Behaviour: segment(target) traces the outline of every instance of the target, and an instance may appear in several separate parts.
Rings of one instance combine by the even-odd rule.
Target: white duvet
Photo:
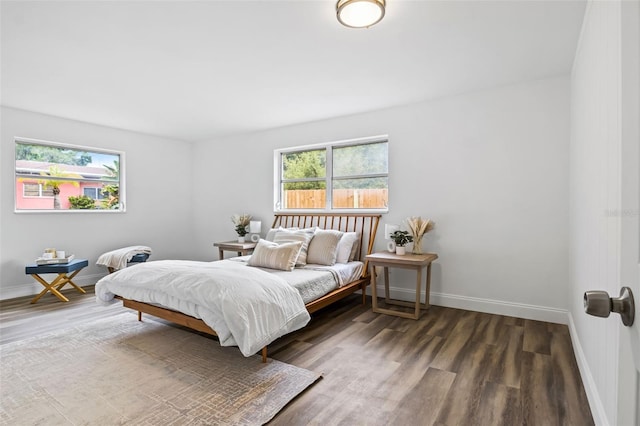
[[[95,287],[97,300],[104,303],[112,301],[115,295],[142,302],[160,305],[200,319],[217,332],[222,346],[238,346],[243,355],[251,356],[279,337],[305,326],[311,319],[299,293],[283,279],[267,272],[233,261],[202,262],[192,261],[164,260],[137,264],[108,275],[98,281]]]

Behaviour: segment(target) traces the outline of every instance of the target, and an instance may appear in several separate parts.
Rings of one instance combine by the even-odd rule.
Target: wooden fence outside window
[[[388,203],[388,189],[335,189],[333,192],[333,208],[353,208],[368,209],[385,208]],[[326,190],[286,190],[285,195],[286,209],[324,209],[326,206]]]

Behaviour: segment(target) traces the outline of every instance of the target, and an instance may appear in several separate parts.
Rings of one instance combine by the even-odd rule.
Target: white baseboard
[[[566,310],[526,304],[473,297],[430,292],[430,303],[435,305],[447,307],[514,317],[563,324],[568,324],[568,313]],[[390,287],[390,297],[396,299],[408,301],[415,301],[415,290],[395,287]],[[384,295],[384,287],[377,286],[378,295]],[[421,295],[421,300],[424,301],[424,291]]]
[[[573,317],[569,311],[568,316],[569,321],[568,326],[576,359],[582,380],[592,413],[595,425],[609,426],[608,420],[592,374],[583,351],[574,322]]]
[[[568,320],[566,310],[519,303],[480,298],[439,293],[431,293],[431,303],[442,306],[488,313],[534,320],[563,324],[567,324]]]
[[[45,288],[34,280],[32,282],[3,287],[0,287],[0,300],[10,299],[27,296],[35,296]],[[91,275],[87,275],[79,276],[73,279],[74,283],[81,287],[93,285],[101,278],[107,274],[93,274]],[[66,286],[63,291],[70,288],[70,286]]]

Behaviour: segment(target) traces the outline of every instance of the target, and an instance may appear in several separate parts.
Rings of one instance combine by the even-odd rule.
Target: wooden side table
[[[371,268],[372,300],[372,308],[373,312],[387,314],[412,319],[419,319],[421,314],[421,309],[427,309],[430,307],[429,300],[431,269],[431,263],[439,257],[434,253],[397,255],[387,252],[378,252],[366,256]],[[391,299],[389,297],[389,267],[409,269],[415,270],[417,275],[416,284],[416,294],[415,303]],[[413,314],[378,307],[375,266],[383,266],[385,290],[385,302],[389,304],[407,307],[412,307],[416,309]],[[420,294],[422,278],[422,272],[426,266],[426,292],[424,305],[420,301]]]
[[[86,291],[74,283],[72,280],[83,268],[88,266],[88,260],[84,259],[75,259],[68,263],[62,264],[38,265],[27,265],[24,273],[32,275],[33,278],[45,287],[31,302],[32,304],[37,302],[40,298],[49,291],[62,301],[67,302],[70,300],[59,291],[68,283],[79,292],[84,294]],[[39,274],[55,274],[58,276],[49,283]]]
[[[226,241],[224,242],[218,242],[214,243],[214,247],[218,247],[219,251],[219,258],[220,260],[224,259],[224,251],[231,251],[236,252],[239,257],[244,255],[251,254],[253,250],[256,246],[256,243],[250,241],[244,243],[240,243],[236,241]]]

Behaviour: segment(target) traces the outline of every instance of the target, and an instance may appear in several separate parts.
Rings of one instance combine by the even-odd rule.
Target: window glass
[[[321,149],[286,153],[282,155],[282,203],[285,209],[294,209],[300,206],[310,209],[324,209],[326,204],[326,149]]]
[[[388,142],[383,142],[339,147],[333,148],[333,184],[332,205],[333,209],[383,209],[387,207],[388,201]]]
[[[102,188],[94,187],[87,187],[83,188],[83,195],[87,197],[91,198],[94,200],[101,200],[105,198]]]
[[[388,142],[386,137],[378,137],[358,140],[279,150],[275,150],[277,185],[274,189],[275,210],[306,210],[310,209],[335,210],[355,210],[364,209],[380,211],[386,211],[388,203]]]
[[[334,178],[346,176],[352,176],[372,174],[388,174],[388,142],[382,142],[351,146],[337,147],[333,149],[333,174]]]
[[[18,138],[15,142],[15,174],[16,196],[15,205],[16,211],[66,211],[80,209],[102,211],[124,211],[123,153],[119,152],[29,139]]]
[[[23,185],[23,193],[25,197],[53,197],[53,193],[52,189],[48,188],[43,188],[43,185],[39,183],[29,183],[25,182]]]

